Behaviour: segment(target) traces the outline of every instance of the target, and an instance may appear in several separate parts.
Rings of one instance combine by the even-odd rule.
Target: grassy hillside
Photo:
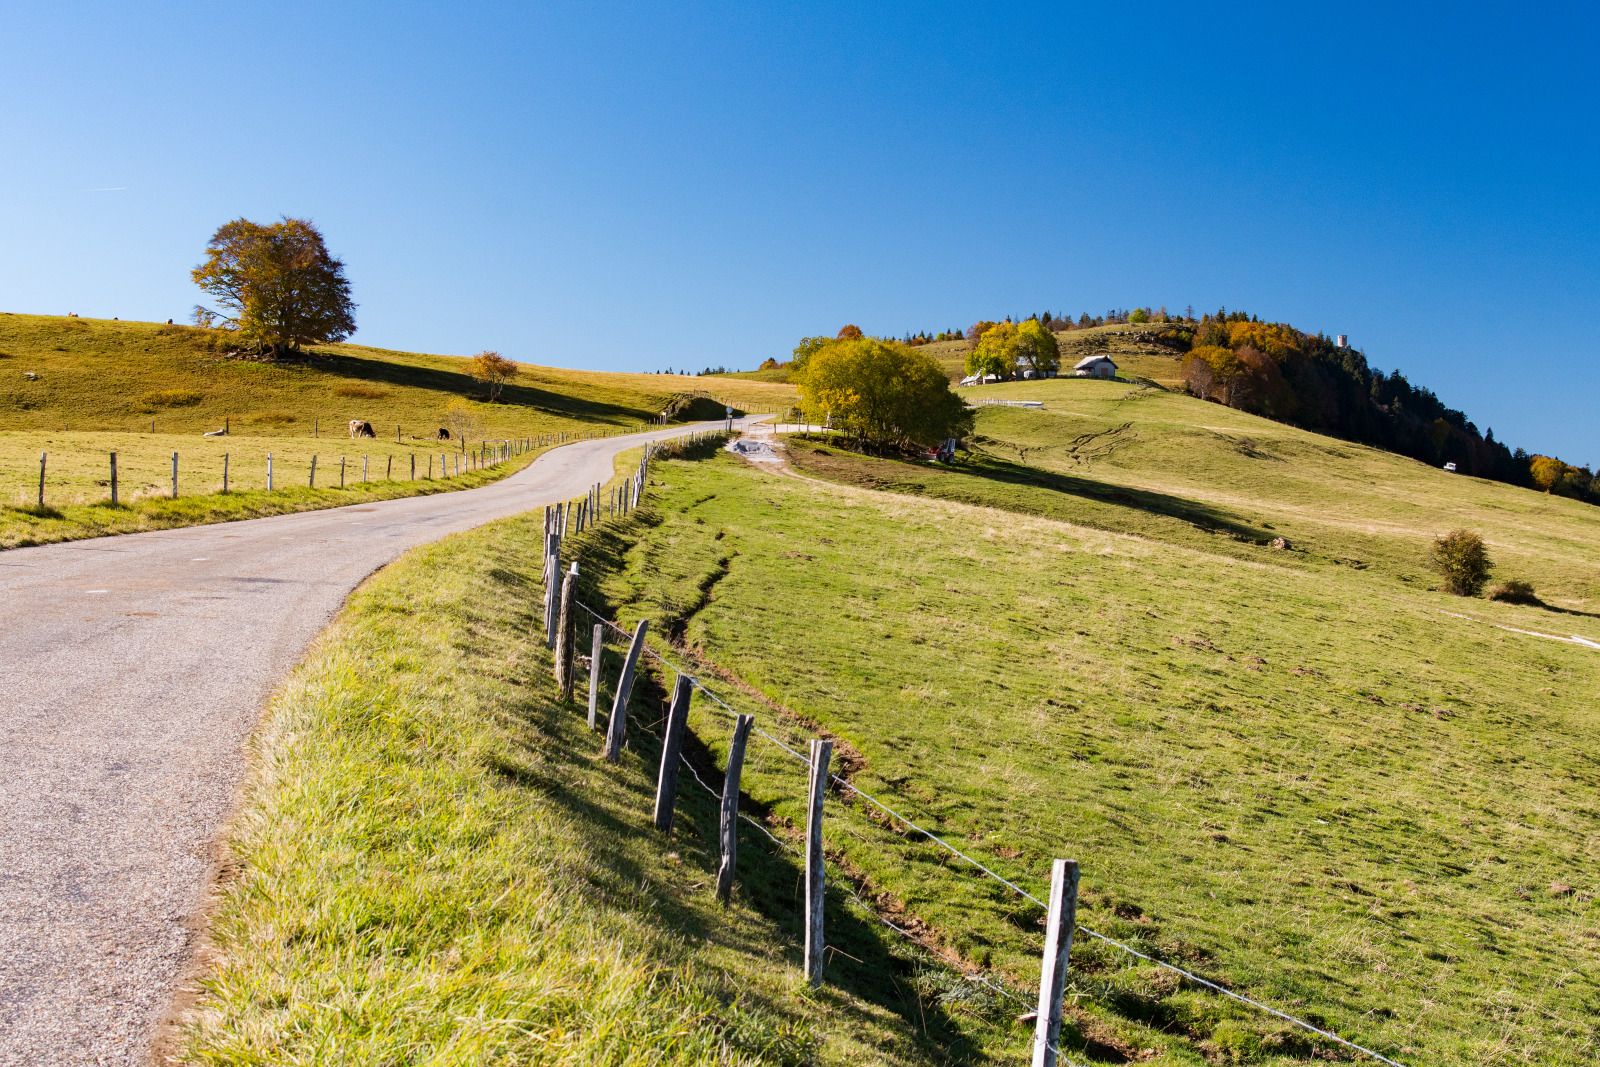
[[[310,437],[317,422],[324,434],[343,435],[349,419],[370,420],[384,439],[434,432],[449,401],[483,399],[485,390],[470,378],[465,357],[398,352],[348,344],[321,346],[310,351],[324,358],[298,363],[263,363],[224,358],[233,341],[226,333],[179,326],[0,313],[0,415],[9,429],[141,430],[154,418],[158,432],[189,434],[220,428],[225,417],[231,418],[235,434]],[[509,437],[581,426],[629,426],[654,417],[674,394],[704,387],[712,379],[575,371],[526,365],[496,405],[483,405],[484,436]],[[733,381],[712,390],[747,411],[767,408],[792,392],[781,386]]]
[[[835,903],[829,985],[811,991],[798,974],[797,868],[790,854],[746,827],[735,904],[723,909],[711,898],[717,813],[715,800],[685,776],[673,838],[663,838],[649,824],[663,687],[647,662],[621,766],[605,765],[577,706],[554,699],[548,652],[536,635],[539,518],[529,516],[495,523],[410,554],[366,583],[273,701],[255,744],[255,771],[231,839],[234,875],[222,888],[204,997],[172,1045],[192,1062],[212,1064],[751,1064],[883,1064],[975,1061],[975,1049],[1011,1024],[925,955],[890,943],[865,913]],[[604,547],[590,539],[584,569],[600,566]]]
[[[1088,329],[1057,332],[1062,368],[1068,370],[1088,354],[1108,354],[1118,363],[1119,371],[1124,377],[1146,379],[1168,388],[1182,389],[1181,356],[1147,340],[1152,327],[1126,324],[1112,324]],[[966,341],[927,342],[919,350],[935,359],[953,382],[959,382],[966,374],[963,361],[973,345]],[[708,383],[724,380],[787,384],[790,380],[789,368],[780,368],[720,375],[701,380]]]
[[[1061,382],[1048,411],[984,414],[981,428],[995,467],[920,478],[918,466],[801,452],[813,473],[985,502],[921,499],[787,478],[728,457],[656,467],[656,517],[607,589],[626,617],[650,615],[710,669],[732,672],[756,687],[747,703],[769,727],[797,737],[815,723],[850,746],[854,780],[1039,893],[1052,855],[1083,862],[1088,924],[1412,1063],[1591,1063],[1600,1051],[1600,923],[1593,872],[1600,831],[1600,768],[1593,753],[1600,652],[1535,634],[1600,636],[1593,601],[1600,513],[1573,502],[1459,477],[1179,397],[1102,383]],[[1075,1045],[1090,1062],[1150,1056],[1154,1062],[1309,1059],[1315,1047],[1285,1028],[1093,943],[1076,951]],[[1037,913],[927,843],[902,836],[842,804],[829,843],[889,909],[929,924],[945,947],[1027,986],[1037,975]],[[1458,523],[1483,530],[1504,566],[1542,585],[1567,612],[1454,598],[1435,591],[1420,565],[1427,538]],[[799,790],[786,758],[772,752],[746,780],[753,797],[793,819]],[[1106,454],[1072,458],[1071,444],[1103,423],[1132,425]],[[693,726],[719,754],[727,724],[703,709]],[[1310,547],[1276,550],[1256,540],[1280,532]],[[1019,1053],[1021,1036],[985,1051]]]
[[[652,419],[681,393],[703,387],[743,410],[777,410],[788,405],[794,390],[782,385],[575,371],[526,366],[496,404],[487,403],[464,358],[388,351],[353,345],[325,346],[304,362],[264,363],[227,357],[232,338],[219,331],[141,323],[0,313],[0,547],[330,505],[308,491],[312,456],[318,457],[318,488],[338,486],[341,459],[347,486],[365,478],[389,484],[362,490],[391,496],[440,488],[410,482],[413,462],[422,481],[461,461],[452,452],[480,441],[630,430]],[[472,443],[434,441],[450,403],[464,400],[477,417]],[[246,506],[239,498],[195,500],[220,489],[225,454],[231,488],[264,492],[268,456],[273,457],[275,493]],[[678,410],[675,421],[720,417],[724,405],[702,400]],[[135,510],[109,510],[109,453],[117,453],[120,501]],[[351,418],[372,422],[378,439],[351,440],[346,429]],[[172,453],[179,454],[179,503],[158,502],[171,492]],[[46,452],[45,513],[37,512],[40,454]],[[202,437],[228,425],[227,437]]]

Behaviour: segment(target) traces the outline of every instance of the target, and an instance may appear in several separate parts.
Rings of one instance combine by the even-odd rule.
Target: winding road
[[[214,850],[245,771],[244,743],[257,724],[267,697],[363,579],[410,548],[480,524],[580,495],[595,482],[610,480],[615,455],[640,444],[722,426],[720,421],[573,444],[548,452],[522,471],[482,488],[261,519],[0,551],[0,945],[0,1065],[146,1065],[153,1036],[188,959],[212,874]]]

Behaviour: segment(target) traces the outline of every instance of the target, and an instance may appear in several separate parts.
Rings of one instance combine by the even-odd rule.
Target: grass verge
[[[1004,1026],[1004,1017],[918,954],[895,953],[879,928],[834,902],[832,982],[813,991],[798,976],[797,869],[786,851],[746,833],[736,905],[722,910],[712,900],[715,802],[685,775],[674,838],[664,841],[649,823],[662,689],[650,676],[636,697],[630,743],[620,767],[605,766],[577,708],[553,699],[549,653],[535,637],[540,521],[529,515],[488,525],[409,554],[364,585],[274,699],[254,743],[254,769],[230,841],[236,872],[222,888],[213,926],[215,954],[204,997],[182,1032],[187,1059],[207,1064],[742,1064],[979,1062],[973,1030]],[[643,510],[570,541],[590,574],[644,526]]]

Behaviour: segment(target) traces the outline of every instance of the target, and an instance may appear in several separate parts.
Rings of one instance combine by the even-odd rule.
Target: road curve
[[[244,772],[243,747],[269,695],[361,580],[408,549],[487,522],[581,495],[594,482],[610,480],[615,454],[641,444],[723,425],[707,423],[568,445],[549,452],[522,471],[483,488],[244,521],[0,551],[0,883],[0,1065],[145,1065],[150,1059],[151,1038],[187,958],[211,869],[212,848]]]

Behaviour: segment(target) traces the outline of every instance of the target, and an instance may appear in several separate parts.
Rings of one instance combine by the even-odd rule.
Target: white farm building
[[[1074,375],[1079,377],[1114,378],[1117,372],[1117,365],[1107,356],[1089,356],[1078,362],[1074,367]]]

